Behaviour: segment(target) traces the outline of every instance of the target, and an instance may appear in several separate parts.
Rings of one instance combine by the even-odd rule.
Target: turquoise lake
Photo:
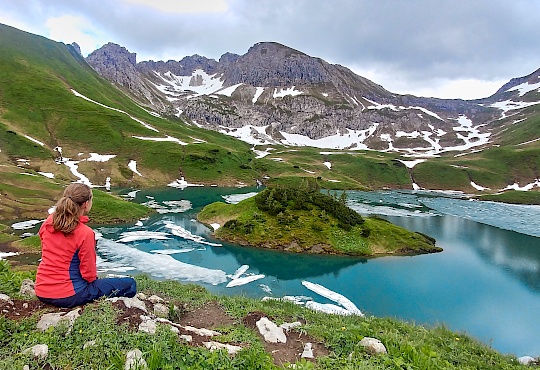
[[[335,303],[305,288],[303,281],[319,284],[346,297],[367,315],[395,317],[419,324],[435,325],[442,324],[455,331],[465,333],[505,354],[540,356],[540,206],[521,206],[467,200],[453,194],[386,191],[382,192],[348,192],[348,205],[362,214],[377,214],[403,227],[433,236],[445,251],[436,254],[413,256],[394,256],[369,259],[342,257],[301,255],[242,247],[220,242],[212,238],[210,229],[195,220],[195,216],[205,205],[215,201],[233,201],[235,196],[257,191],[254,187],[240,189],[203,187],[182,189],[166,188],[126,192],[133,197],[134,201],[154,207],[159,213],[136,224],[95,228],[100,236],[98,243],[98,268],[101,273],[132,274],[145,273],[157,279],[172,279],[199,284],[217,294],[244,295],[257,298],[293,296],[322,303]],[[241,286],[226,287],[231,275],[246,264],[244,275],[260,278]]]

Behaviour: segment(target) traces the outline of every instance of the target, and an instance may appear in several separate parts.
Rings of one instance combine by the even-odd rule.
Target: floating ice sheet
[[[18,222],[11,225],[11,229],[12,228],[16,230],[23,230],[32,228],[36,225],[43,222],[45,220],[27,220],[29,221]]]
[[[125,243],[134,241],[145,240],[157,239],[161,240],[168,239],[170,234],[163,232],[141,231],[128,231],[121,234],[122,238],[117,241],[120,243]]]
[[[339,304],[352,314],[363,316],[362,312],[347,298],[340,294],[330,290],[321,285],[313,283],[306,281],[302,281],[302,285],[316,293]]]
[[[150,253],[145,252],[125,244],[120,243],[107,239],[103,238],[98,241],[97,247],[98,252],[107,258],[107,260],[120,266],[130,266],[141,272],[151,275],[158,278],[195,282],[200,282],[215,285],[223,283],[227,281],[226,273],[221,270],[215,270],[181,262],[175,259],[169,255]]]
[[[227,287],[234,287],[244,285],[257,280],[261,279],[265,277],[265,275],[261,274],[257,275],[254,275],[238,278],[230,281],[226,286]]]
[[[222,246],[221,244],[208,242],[201,236],[193,234],[184,228],[169,221],[165,221],[165,227],[170,229],[172,234],[188,240],[191,240],[197,243],[213,246]]]

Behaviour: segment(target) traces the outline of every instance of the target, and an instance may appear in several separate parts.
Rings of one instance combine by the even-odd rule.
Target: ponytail
[[[79,218],[81,214],[81,208],[84,203],[92,198],[92,194],[91,190],[86,184],[74,183],[68,186],[65,190],[62,198],[57,202],[55,211],[54,211],[52,223],[54,229],[63,233],[66,234],[73,232],[79,223]]]

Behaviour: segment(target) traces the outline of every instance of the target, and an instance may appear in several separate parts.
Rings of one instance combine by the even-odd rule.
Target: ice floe
[[[215,246],[222,246],[222,244],[209,242],[203,237],[198,235],[193,234],[179,225],[177,225],[170,221],[165,221],[165,227],[171,230],[171,233],[176,236],[202,244],[206,245]]]
[[[11,228],[17,230],[21,230],[30,229],[34,227],[36,225],[43,222],[45,220],[28,220],[26,221],[18,222],[11,225]]]
[[[352,312],[342,307],[332,304],[324,304],[313,301],[308,301],[305,305],[306,307],[315,311],[338,315],[348,316],[353,314]]]
[[[6,257],[10,257],[18,255],[18,253],[14,252],[0,252],[0,260],[4,260]]]
[[[211,269],[181,262],[166,254],[150,253],[145,252],[125,244],[116,242],[102,237],[97,244],[98,252],[104,256],[111,264],[116,264],[122,266],[130,266],[143,273],[149,274],[157,278],[206,283],[214,285],[220,284],[227,281],[226,273],[221,270]]]
[[[194,248],[182,248],[180,249],[166,249],[152,250],[149,252],[153,253],[170,255],[173,254],[187,253],[191,252],[195,250]]]
[[[150,240],[154,239],[161,240],[170,239],[169,236],[170,234],[164,232],[142,231],[130,231],[121,233],[121,239],[118,240],[119,243],[124,243],[143,240]]]
[[[171,213],[182,213],[192,208],[191,202],[187,200],[167,201],[163,201],[163,203],[160,203],[152,199],[147,202],[141,204],[154,209],[160,214]]]
[[[237,279],[242,275],[249,269],[249,265],[242,265],[237,269],[231,277],[232,280]]]
[[[181,177],[181,178],[174,181],[168,184],[169,187],[175,187],[173,188],[183,189],[191,186],[196,187],[205,186],[201,184],[192,184],[187,182],[184,178],[185,177]]]
[[[262,274],[249,274],[242,277],[246,272],[249,268],[249,265],[242,265],[236,270],[234,274],[230,276],[231,280],[226,286],[227,288],[239,286],[247,284],[251,282],[259,280],[266,276]]]
[[[243,277],[238,278],[230,281],[226,286],[227,288],[234,287],[244,285],[254,281],[256,281],[265,277],[265,275],[261,274],[257,274],[259,275],[251,275]]]
[[[364,316],[362,312],[346,297],[327,288],[319,284],[308,282],[310,281],[302,281],[302,285],[303,285],[308,289],[320,295],[341,305],[346,310],[352,314],[360,316]]]

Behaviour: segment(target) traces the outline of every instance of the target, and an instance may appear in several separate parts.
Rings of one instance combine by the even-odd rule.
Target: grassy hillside
[[[22,312],[18,318],[9,318],[0,314],[0,369],[21,369],[25,364],[33,368],[77,369],[82,368],[107,369],[123,369],[127,351],[138,347],[150,369],[282,369],[292,362],[296,369],[476,369],[528,369],[511,356],[504,356],[464,334],[452,332],[443,326],[427,327],[387,318],[330,315],[310,310],[292,303],[283,301],[262,301],[238,296],[234,297],[216,296],[198,286],[169,281],[153,281],[145,277],[136,277],[138,289],[148,296],[155,294],[166,300],[170,306],[182,307],[180,312],[171,310],[168,319],[185,324],[187,317],[199,315],[201,322],[207,319],[207,326],[197,326],[218,330],[221,334],[211,340],[245,347],[233,357],[222,351],[210,351],[201,346],[194,346],[182,340],[164,324],[159,324],[155,334],[141,333],[132,322],[137,315],[131,316],[109,301],[102,300],[85,306],[70,332],[63,325],[41,332],[35,327],[44,309],[33,312]],[[326,348],[327,353],[311,361],[305,359],[283,363],[272,358],[277,355],[264,342],[257,332],[245,319],[254,313],[265,315],[277,324],[299,320],[303,325],[291,331],[300,337],[299,342],[309,341]],[[15,299],[23,278],[33,277],[29,272],[13,272],[5,261],[0,261],[0,290]],[[387,348],[388,354],[371,355],[358,342],[365,337],[378,338]],[[39,343],[47,343],[49,350],[47,360],[37,360],[21,351]],[[20,307],[25,303],[31,307],[35,307],[35,300],[17,300],[15,304]],[[215,315],[209,318],[205,313],[208,307],[214,307]],[[90,340],[96,340],[94,348],[82,348]],[[282,349],[296,344],[289,339]]]
[[[364,219],[345,205],[345,198],[339,199],[321,193],[316,190],[305,190],[298,188],[275,187],[266,189],[252,198],[247,199],[237,204],[230,205],[219,202],[208,205],[198,214],[198,220],[208,224],[217,223],[222,226],[215,233],[216,237],[239,244],[301,253],[338,254],[361,256],[371,256],[389,254],[414,254],[438,252],[443,249],[434,246],[435,241],[423,235],[409,231],[378,218],[372,217]]]

